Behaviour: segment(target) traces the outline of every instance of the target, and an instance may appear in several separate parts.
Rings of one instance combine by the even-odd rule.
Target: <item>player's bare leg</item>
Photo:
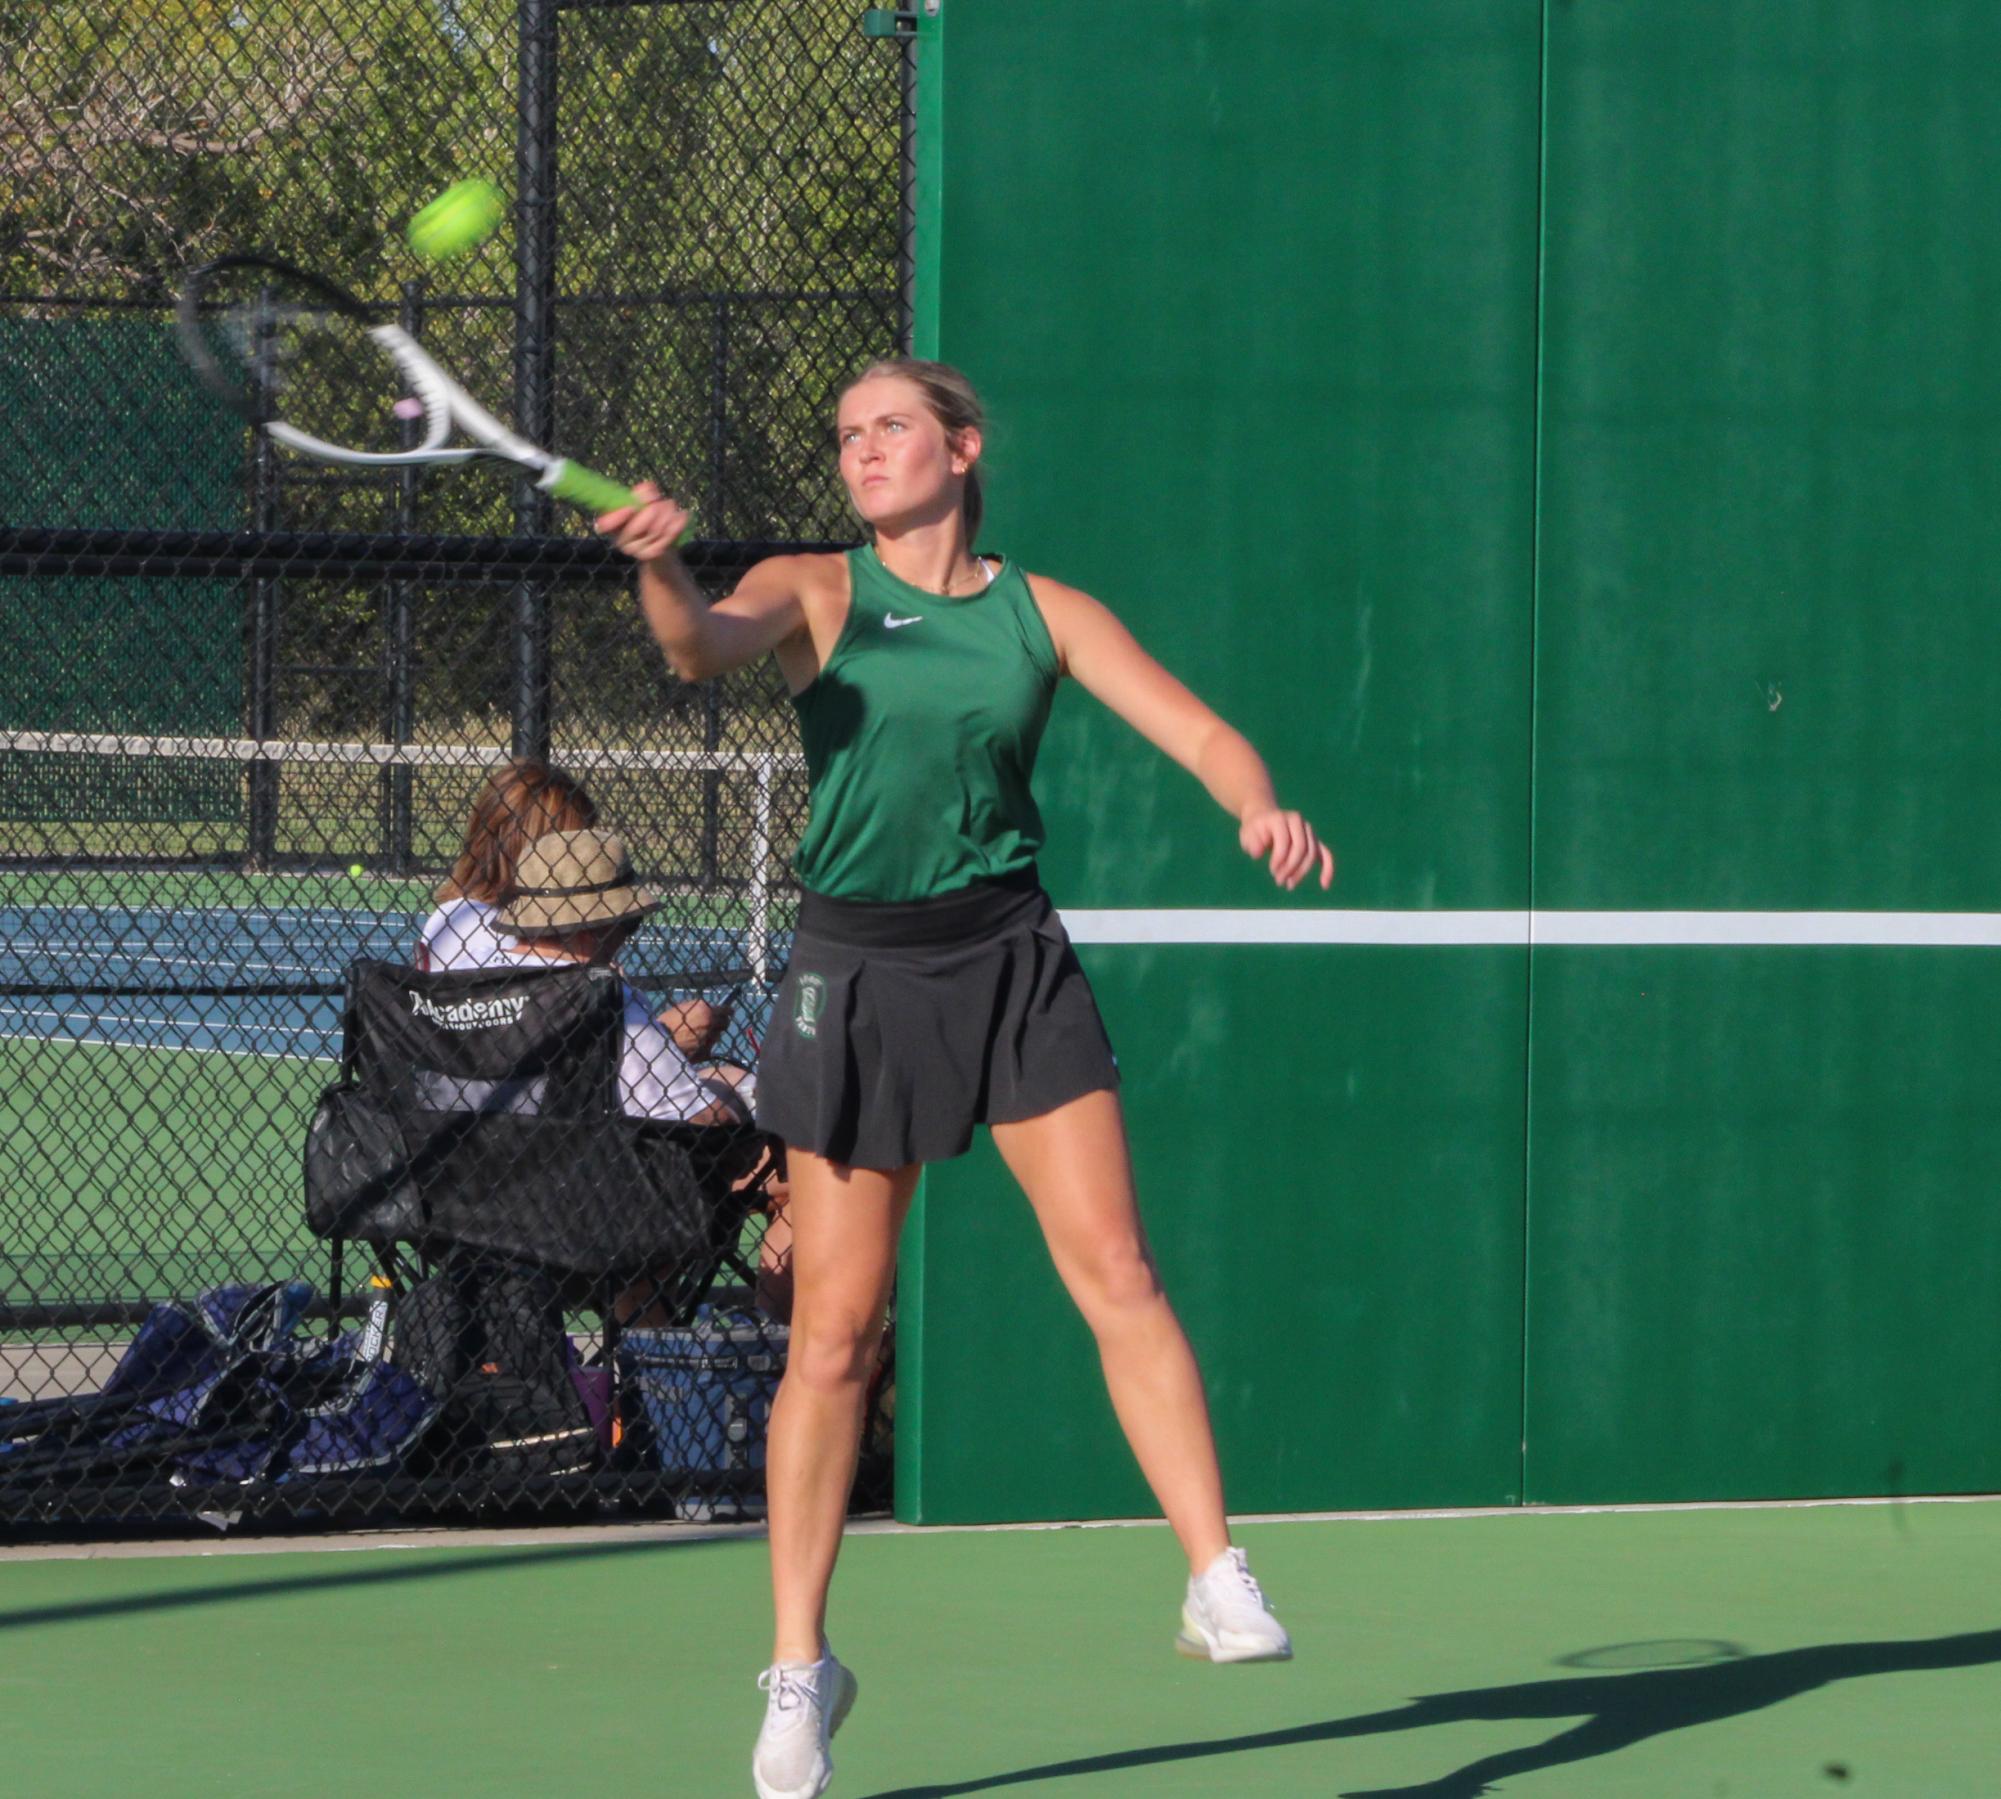
[[[1099,1090],[1035,1119],[992,1127],[993,1139],[1035,1211],[1057,1270],[1096,1338],[1113,1407],[1149,1484],[1196,1572],[1229,1547],[1221,1480],[1206,1399],[1194,1355],[1161,1285],[1138,1211],[1121,1111],[1116,1093]]]
[[[822,1652],[827,1592],[838,1553],[857,1457],[868,1383],[877,1359],[899,1236],[921,1170],[853,1170],[796,1148],[788,1153],[794,1294],[787,1367],[771,1413],[767,1455],[767,1491],[775,1622],[774,1661],[811,1660]]]
[[[1139,1217],[1118,1095],[1098,1090],[1035,1119],[992,1127],[995,1142],[1034,1208],[1059,1273],[1096,1337],[1112,1404],[1138,1462],[1188,1558],[1191,1573],[1177,1646],[1186,1654],[1216,1661],[1276,1660],[1291,1656],[1291,1640],[1269,1611],[1240,1551],[1231,1547],[1211,1422],[1195,1356],[1164,1292]]]

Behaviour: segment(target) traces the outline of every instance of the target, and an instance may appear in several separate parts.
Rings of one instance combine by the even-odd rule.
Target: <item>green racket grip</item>
[[[629,488],[574,462],[558,459],[538,484],[557,497],[596,514],[642,505],[642,499]]]
[[[558,460],[540,483],[549,493],[597,515],[646,503],[633,490],[572,461]],[[677,544],[686,540],[693,530],[691,525],[676,540]]]

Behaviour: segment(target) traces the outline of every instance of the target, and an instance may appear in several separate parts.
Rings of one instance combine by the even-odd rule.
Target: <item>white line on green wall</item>
[[[2001,913],[1974,912],[1425,910],[1271,909],[1064,909],[1062,919],[1073,940],[1082,944],[1463,945],[1946,947],[2001,947]]]

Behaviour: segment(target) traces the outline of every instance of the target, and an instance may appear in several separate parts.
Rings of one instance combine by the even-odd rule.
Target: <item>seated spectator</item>
[[[621,839],[607,831],[584,829],[547,833],[528,844],[519,856],[511,901],[493,913],[490,924],[500,948],[495,966],[533,962],[594,963],[615,968],[615,951],[657,904],[636,883]],[[624,985],[624,1041],[620,1067],[620,1102],[627,1115],[698,1124],[734,1123],[744,1119],[733,1092],[706,1085],[639,991]],[[675,1270],[662,1267],[613,1296],[614,1311],[622,1326],[669,1323],[661,1296],[671,1290]]]
[[[530,842],[553,832],[586,830],[597,824],[598,808],[578,779],[538,761],[521,757],[490,772],[470,815],[464,842],[448,878],[436,892],[437,905],[420,929],[415,965],[424,970],[464,970],[504,966],[517,959],[512,944],[493,928],[496,917],[514,896],[519,859]],[[729,1019],[729,1012],[700,996],[664,1007],[658,1017],[712,1097],[729,1107],[733,1118],[748,1122],[754,1105],[754,1077],[748,1069],[708,1059]]]
[[[656,909],[656,903],[635,884],[622,840],[606,831],[581,829],[546,833],[529,843],[518,859],[511,901],[494,911],[486,926],[498,945],[498,954],[482,966],[501,966],[542,961],[616,965],[612,958],[639,921]],[[636,988],[624,986],[625,1018],[620,1083],[622,1109],[631,1116],[697,1123],[739,1122],[742,1115],[734,1100],[707,1086]]]
[[[729,1022],[730,1012],[727,1006],[718,1006],[703,996],[697,995],[687,1000],[669,1003],[657,1016],[691,1062],[700,1062],[710,1057]]]
[[[736,1105],[746,1121],[753,1115],[757,1079],[751,1067],[714,1057],[715,1048],[732,1017],[728,1005],[719,1006],[700,994],[689,999],[668,1004],[657,1017],[712,1092]]]
[[[541,762],[526,758],[509,761],[490,773],[473,808],[462,848],[446,881],[436,891],[437,906],[421,927],[415,965],[424,970],[465,970],[504,965],[510,958],[507,945],[492,929],[495,914],[513,898],[519,857],[531,841],[550,832],[586,830],[597,823],[597,807],[576,779]]]
[[[709,1060],[731,1019],[730,1009],[699,995],[664,1008],[658,1016],[682,1051],[714,1093],[735,1099],[747,1120],[754,1109],[756,1076],[752,1069],[724,1060]],[[789,1324],[793,1297],[792,1228],[785,1211],[790,1192],[781,1152],[774,1147],[775,1168],[763,1176],[765,1226],[758,1239],[758,1265],[754,1298],[759,1309],[777,1322]]]
[[[758,1308],[777,1323],[790,1324],[793,1298],[792,1229],[787,1210],[790,1195],[789,1182],[782,1168],[766,1181],[765,1190],[767,1198],[766,1225],[759,1241],[759,1260],[754,1297]]]

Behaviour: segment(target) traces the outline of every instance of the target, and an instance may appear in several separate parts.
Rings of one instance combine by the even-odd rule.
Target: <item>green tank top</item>
[[[1032,866],[1045,834],[1029,783],[1059,673],[1057,654],[1023,574],[1005,561],[986,588],[970,595],[943,598],[898,579],[866,545],[848,554],[853,599],[843,628],[816,680],[794,697],[809,779],[810,817],[793,864],[804,888],[834,898],[894,902],[929,898]]]

